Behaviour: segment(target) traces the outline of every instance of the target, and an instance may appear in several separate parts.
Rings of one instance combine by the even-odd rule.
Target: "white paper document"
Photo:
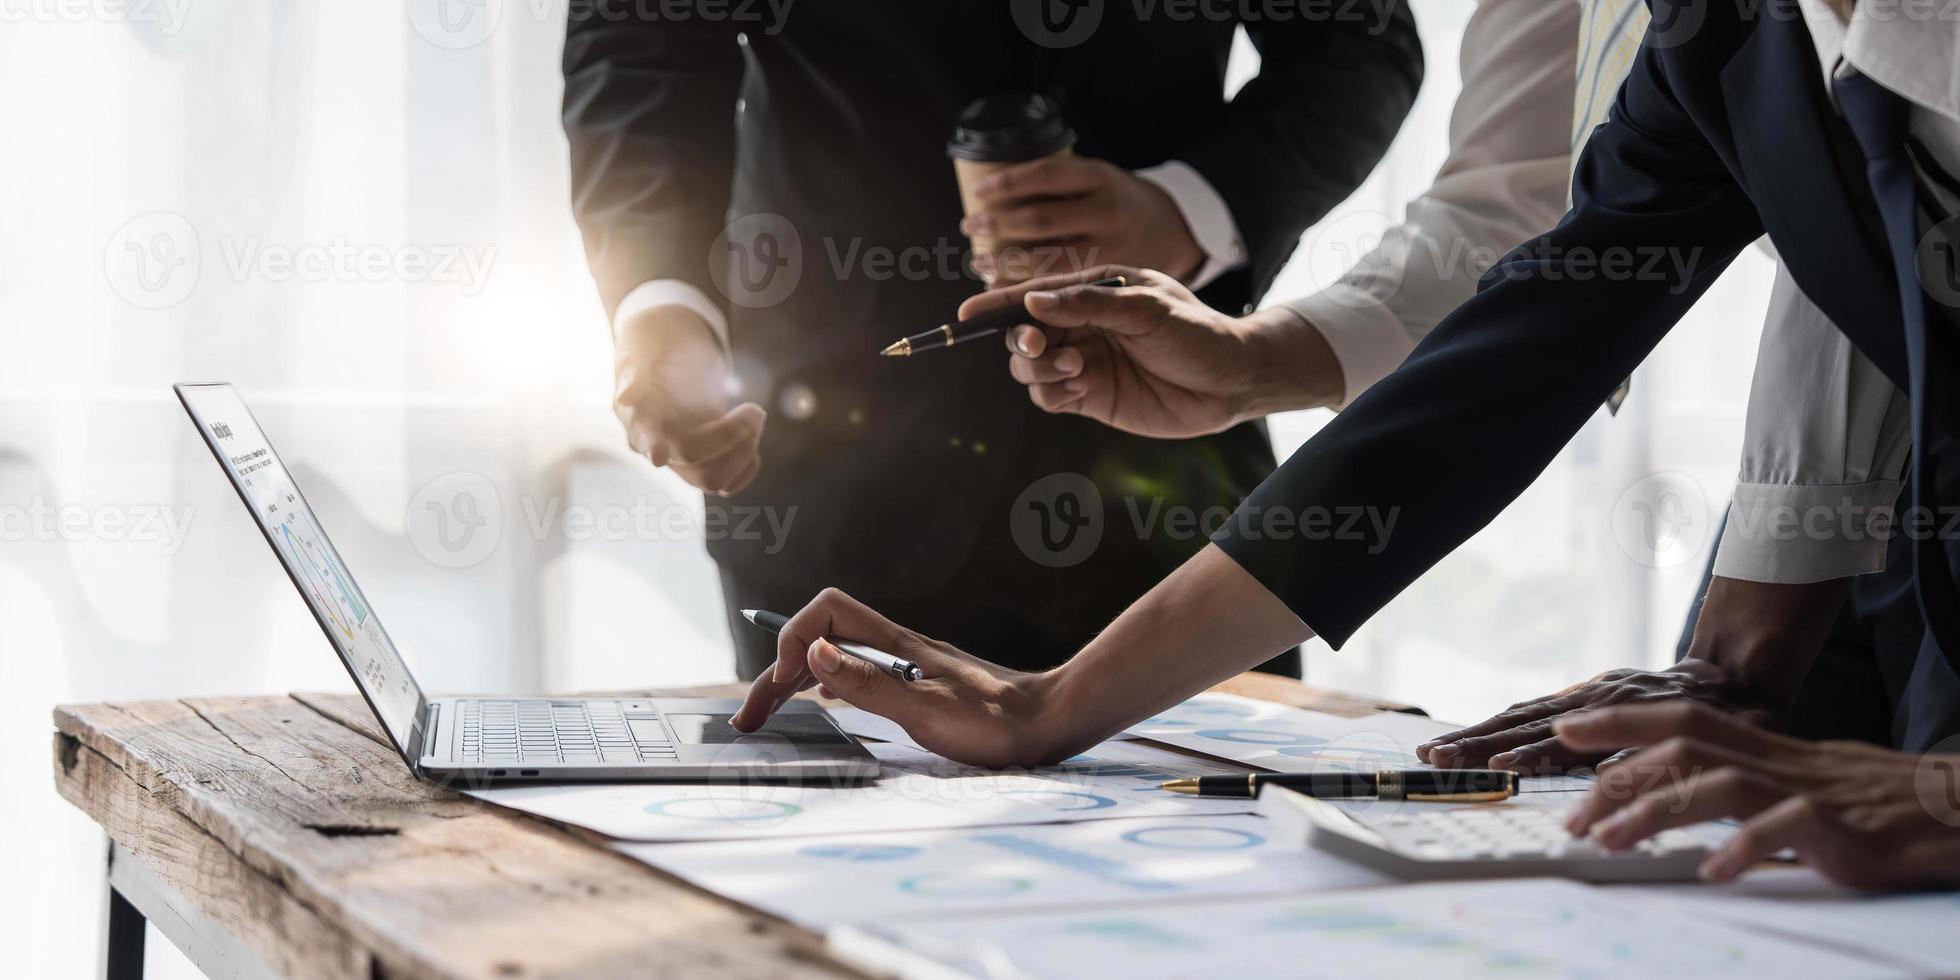
[[[1255,801],[1193,797],[1165,792],[1158,785],[1176,776],[1244,771],[1133,742],[1112,741],[1054,767],[1009,771],[986,770],[955,763],[907,744],[882,743],[867,745],[886,771],[876,783],[846,787],[768,785],[749,781],[697,784],[607,784],[520,786],[468,791],[476,798],[622,840],[661,841],[736,839],[1025,824],[1138,816],[1170,816],[1252,812]]]
[[[918,746],[898,723],[877,714],[855,707],[827,708],[826,713],[847,733],[857,737]]]
[[[1869,894],[1833,885],[1812,870],[1794,867],[1753,872],[1728,886],[1642,886],[1636,890],[1686,912],[1721,919],[1837,947],[1855,949],[1880,961],[1898,964],[1929,975],[1951,975],[1960,970],[1960,892]]]
[[[1250,728],[1290,730],[1294,729],[1313,730],[1318,726],[1345,721],[1338,716],[1225,693],[1209,692],[1199,694],[1160,714],[1131,726],[1125,734],[1156,739],[1165,735]]]
[[[1202,694],[1130,730],[1155,741],[1274,771],[1372,771],[1414,768],[1422,765],[1413,753],[1414,746],[1430,736],[1454,727],[1419,716],[1391,713],[1353,719],[1222,694]]]
[[[1177,978],[1228,977],[1237,980],[1315,976],[1370,978],[1470,977],[1667,978],[1771,976],[1781,980],[1883,978],[1909,975],[1862,958],[1673,910],[1639,897],[1564,881],[1529,880],[1404,886],[1296,896],[1163,903],[1127,908],[1086,908],[1000,915],[981,914],[896,925],[839,927],[829,935],[833,951],[860,965],[909,977]]]
[[[1423,716],[1397,712],[1384,712],[1353,719],[1226,695],[1203,694],[1130,730],[1140,737],[1257,768],[1281,772],[1365,772],[1430,768],[1414,754],[1417,746],[1433,736],[1462,727]],[[1589,774],[1527,778],[1521,784],[1525,792],[1581,791],[1591,787]]]
[[[1386,876],[1323,853],[1270,843],[1268,822],[1253,815],[1097,820],[1076,823],[724,842],[615,845],[624,853],[722,895],[816,928],[850,922],[891,923],[987,910],[1045,907],[1099,906],[1198,897],[1291,893],[1386,884]]]

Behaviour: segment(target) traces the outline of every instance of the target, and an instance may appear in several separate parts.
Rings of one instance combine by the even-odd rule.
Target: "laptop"
[[[377,719],[413,773],[443,784],[738,779],[852,782],[877,776],[878,762],[814,703],[791,700],[760,732],[744,735],[728,723],[740,700],[695,698],[426,697],[277,454],[236,391],[229,384],[177,384],[175,391]]]

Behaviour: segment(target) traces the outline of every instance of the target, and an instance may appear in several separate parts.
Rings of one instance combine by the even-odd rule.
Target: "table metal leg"
[[[105,926],[105,946],[102,964],[103,980],[142,980],[144,973],[145,945],[147,922],[142,913],[111,885],[107,889],[107,904]]]

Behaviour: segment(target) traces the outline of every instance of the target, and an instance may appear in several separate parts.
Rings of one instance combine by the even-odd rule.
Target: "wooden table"
[[[827,957],[818,936],[705,892],[560,829],[426,784],[411,776],[355,694],[296,694],[269,697],[93,704],[55,709],[54,774],[60,794],[104,827],[109,843],[105,977],[141,979],[146,919],[213,978],[285,976],[296,978],[764,977],[855,974]],[[1219,689],[1350,717],[1394,707],[1262,675],[1244,675]],[[635,693],[728,696],[739,687]]]

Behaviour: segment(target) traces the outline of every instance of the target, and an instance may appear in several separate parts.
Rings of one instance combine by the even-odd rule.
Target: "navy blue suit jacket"
[[[1904,388],[1904,337],[1896,282],[1856,150],[1847,157],[1811,40],[1794,1],[1768,0],[1746,13],[1740,4],[1652,0],[1655,22],[1607,120],[1591,138],[1576,168],[1573,208],[1554,230],[1506,255],[1486,276],[1479,293],[1436,328],[1399,370],[1367,391],[1260,486],[1214,540],[1336,648],[1397,593],[1495,517],[1547,464],[1743,248],[1767,231],[1801,289],[1883,370]],[[1270,528],[1306,527],[1319,509],[1336,516],[1356,508],[1395,514],[1394,530],[1381,541],[1370,535],[1270,534]],[[1291,521],[1269,524],[1270,510],[1288,512]]]

